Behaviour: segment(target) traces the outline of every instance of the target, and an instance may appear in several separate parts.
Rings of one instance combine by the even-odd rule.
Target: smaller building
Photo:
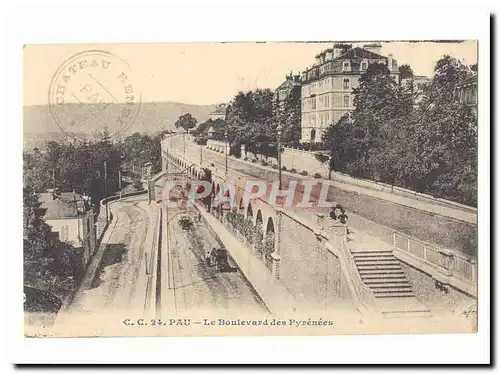
[[[282,102],[286,100],[290,95],[296,87],[300,87],[300,75],[296,75],[294,76],[291,71],[290,74],[291,75],[287,75],[284,82],[275,90],[275,100],[279,102]]]
[[[86,197],[74,192],[60,192],[56,189],[52,189],[39,195],[39,200],[41,204],[41,209],[46,210],[43,218],[48,225],[51,226],[53,232],[58,233],[60,240],[71,245],[81,252],[83,264],[87,263],[95,251],[96,247],[96,241],[94,215],[94,211],[90,203],[90,198]]]
[[[464,82],[458,85],[455,90],[455,94],[460,103],[461,103],[475,107],[477,106],[477,72],[469,76]]]
[[[226,114],[227,104],[218,104],[213,112],[210,113],[210,120],[211,118],[214,122],[216,119],[220,119],[225,120]]]

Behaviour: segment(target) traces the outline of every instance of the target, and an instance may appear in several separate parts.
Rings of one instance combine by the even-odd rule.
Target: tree
[[[409,64],[406,64],[399,66],[399,71],[398,84],[400,85],[403,80],[405,79],[409,79],[414,77],[414,73],[412,69]]]
[[[469,72],[468,68],[457,60],[449,56],[445,56],[436,63],[434,76],[425,92],[426,99],[421,104],[417,113],[418,118],[411,130],[414,141],[411,145],[414,153],[419,155],[419,163],[417,184],[412,187],[437,196],[447,198],[470,205],[475,205],[477,197],[476,179],[477,175],[477,118],[475,112],[468,106],[459,102],[455,96],[455,88],[468,77]]]
[[[354,176],[378,180],[471,205],[475,205],[477,192],[476,184],[477,172],[477,119],[474,111],[469,106],[459,103],[455,96],[455,89],[470,73],[469,69],[458,61],[448,56],[445,56],[437,62],[433,79],[424,90],[424,99],[415,110],[409,92],[394,83],[385,66],[372,64],[361,78],[359,87],[354,91],[356,108],[351,114],[343,117],[334,125],[330,126],[323,137],[331,152],[331,167]]]
[[[43,218],[44,212],[39,201],[38,195],[34,194],[31,186],[24,186],[23,191],[23,236],[24,284],[33,288],[48,291],[62,298],[74,289],[81,274],[82,267],[75,253],[75,249],[68,244],[60,242],[57,236],[51,231],[51,227],[44,222]]]
[[[331,165],[336,169],[358,177],[392,181],[397,173],[394,169],[398,163],[388,161],[389,154],[384,150],[388,147],[399,147],[393,139],[395,135],[392,131],[392,126],[408,116],[412,109],[411,96],[399,88],[385,65],[375,63],[369,65],[368,69],[360,78],[360,86],[353,91],[355,96],[354,103],[356,108],[352,113],[341,118],[337,124],[332,124],[322,138],[331,153]]]
[[[300,86],[294,86],[294,87],[283,103],[278,103],[278,108],[275,112],[275,117],[278,117],[277,122],[282,124],[283,128],[282,142],[287,144],[298,145],[301,137],[301,97]]]
[[[189,132],[189,130],[195,127],[197,123],[197,121],[190,113],[186,113],[182,115],[181,115],[177,121],[175,123],[175,127],[184,129],[185,132]]]
[[[245,93],[239,92],[228,106],[226,118],[228,133],[228,138],[232,149],[236,149],[240,148],[241,144],[246,144],[246,148],[249,152],[262,154],[275,155],[276,129],[277,123],[274,117],[273,99],[274,97],[273,92],[268,89],[263,90],[259,89],[255,91],[250,91]]]

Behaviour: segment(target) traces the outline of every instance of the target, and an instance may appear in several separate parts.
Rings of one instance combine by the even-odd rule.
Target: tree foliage
[[[283,103],[275,101],[273,92],[269,89],[244,92],[239,92],[228,106],[226,120],[228,131],[228,138],[231,145],[231,149],[238,150],[242,144],[246,144],[246,151],[271,157],[277,157],[277,127],[280,123],[282,127],[282,143],[298,142],[300,135],[300,88],[296,87]]]
[[[325,134],[323,140],[331,151],[331,168],[358,177],[377,180],[471,205],[475,205],[477,196],[476,187],[477,165],[477,118],[472,108],[458,102],[455,96],[455,89],[467,76],[468,69],[458,61],[445,55],[436,65],[433,79],[425,88],[423,101],[417,106],[413,105],[411,93],[401,88],[393,79],[384,65],[371,64],[366,73],[361,76],[359,87],[354,90],[356,108],[349,116],[345,116],[331,126]]]
[[[185,132],[189,132],[190,129],[195,128],[197,124],[197,120],[190,113],[186,113],[182,115],[181,115],[178,120],[174,124],[176,128],[180,128],[184,129]]]
[[[83,270],[81,260],[73,247],[59,240],[57,234],[53,233],[49,225],[44,222],[43,217],[44,213],[38,198],[31,186],[24,186],[23,191],[23,240],[24,284],[35,289],[47,291],[57,296],[61,299],[74,290]]]

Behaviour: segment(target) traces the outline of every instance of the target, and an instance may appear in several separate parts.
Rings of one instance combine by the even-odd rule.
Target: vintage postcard
[[[477,329],[478,289],[477,181],[478,169],[478,42],[474,40],[431,41],[343,40],[318,42],[171,43],[132,44],[53,44],[24,46],[23,233],[25,337],[73,337],[307,335],[427,333],[475,333]]]

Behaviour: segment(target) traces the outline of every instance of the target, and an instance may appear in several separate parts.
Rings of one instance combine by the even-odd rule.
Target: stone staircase
[[[412,286],[409,281],[399,262],[394,256],[391,250],[379,250],[375,251],[359,251],[353,252],[353,258],[361,279],[369,288],[373,293],[379,309],[384,316],[391,317],[427,317],[431,315],[430,310],[423,305],[415,296]]]
[[[412,287],[408,280],[397,259],[393,255],[391,250],[386,251],[375,251],[357,252],[353,254],[355,263],[362,280],[372,291],[376,298],[399,297],[399,298],[410,297],[415,297]]]

